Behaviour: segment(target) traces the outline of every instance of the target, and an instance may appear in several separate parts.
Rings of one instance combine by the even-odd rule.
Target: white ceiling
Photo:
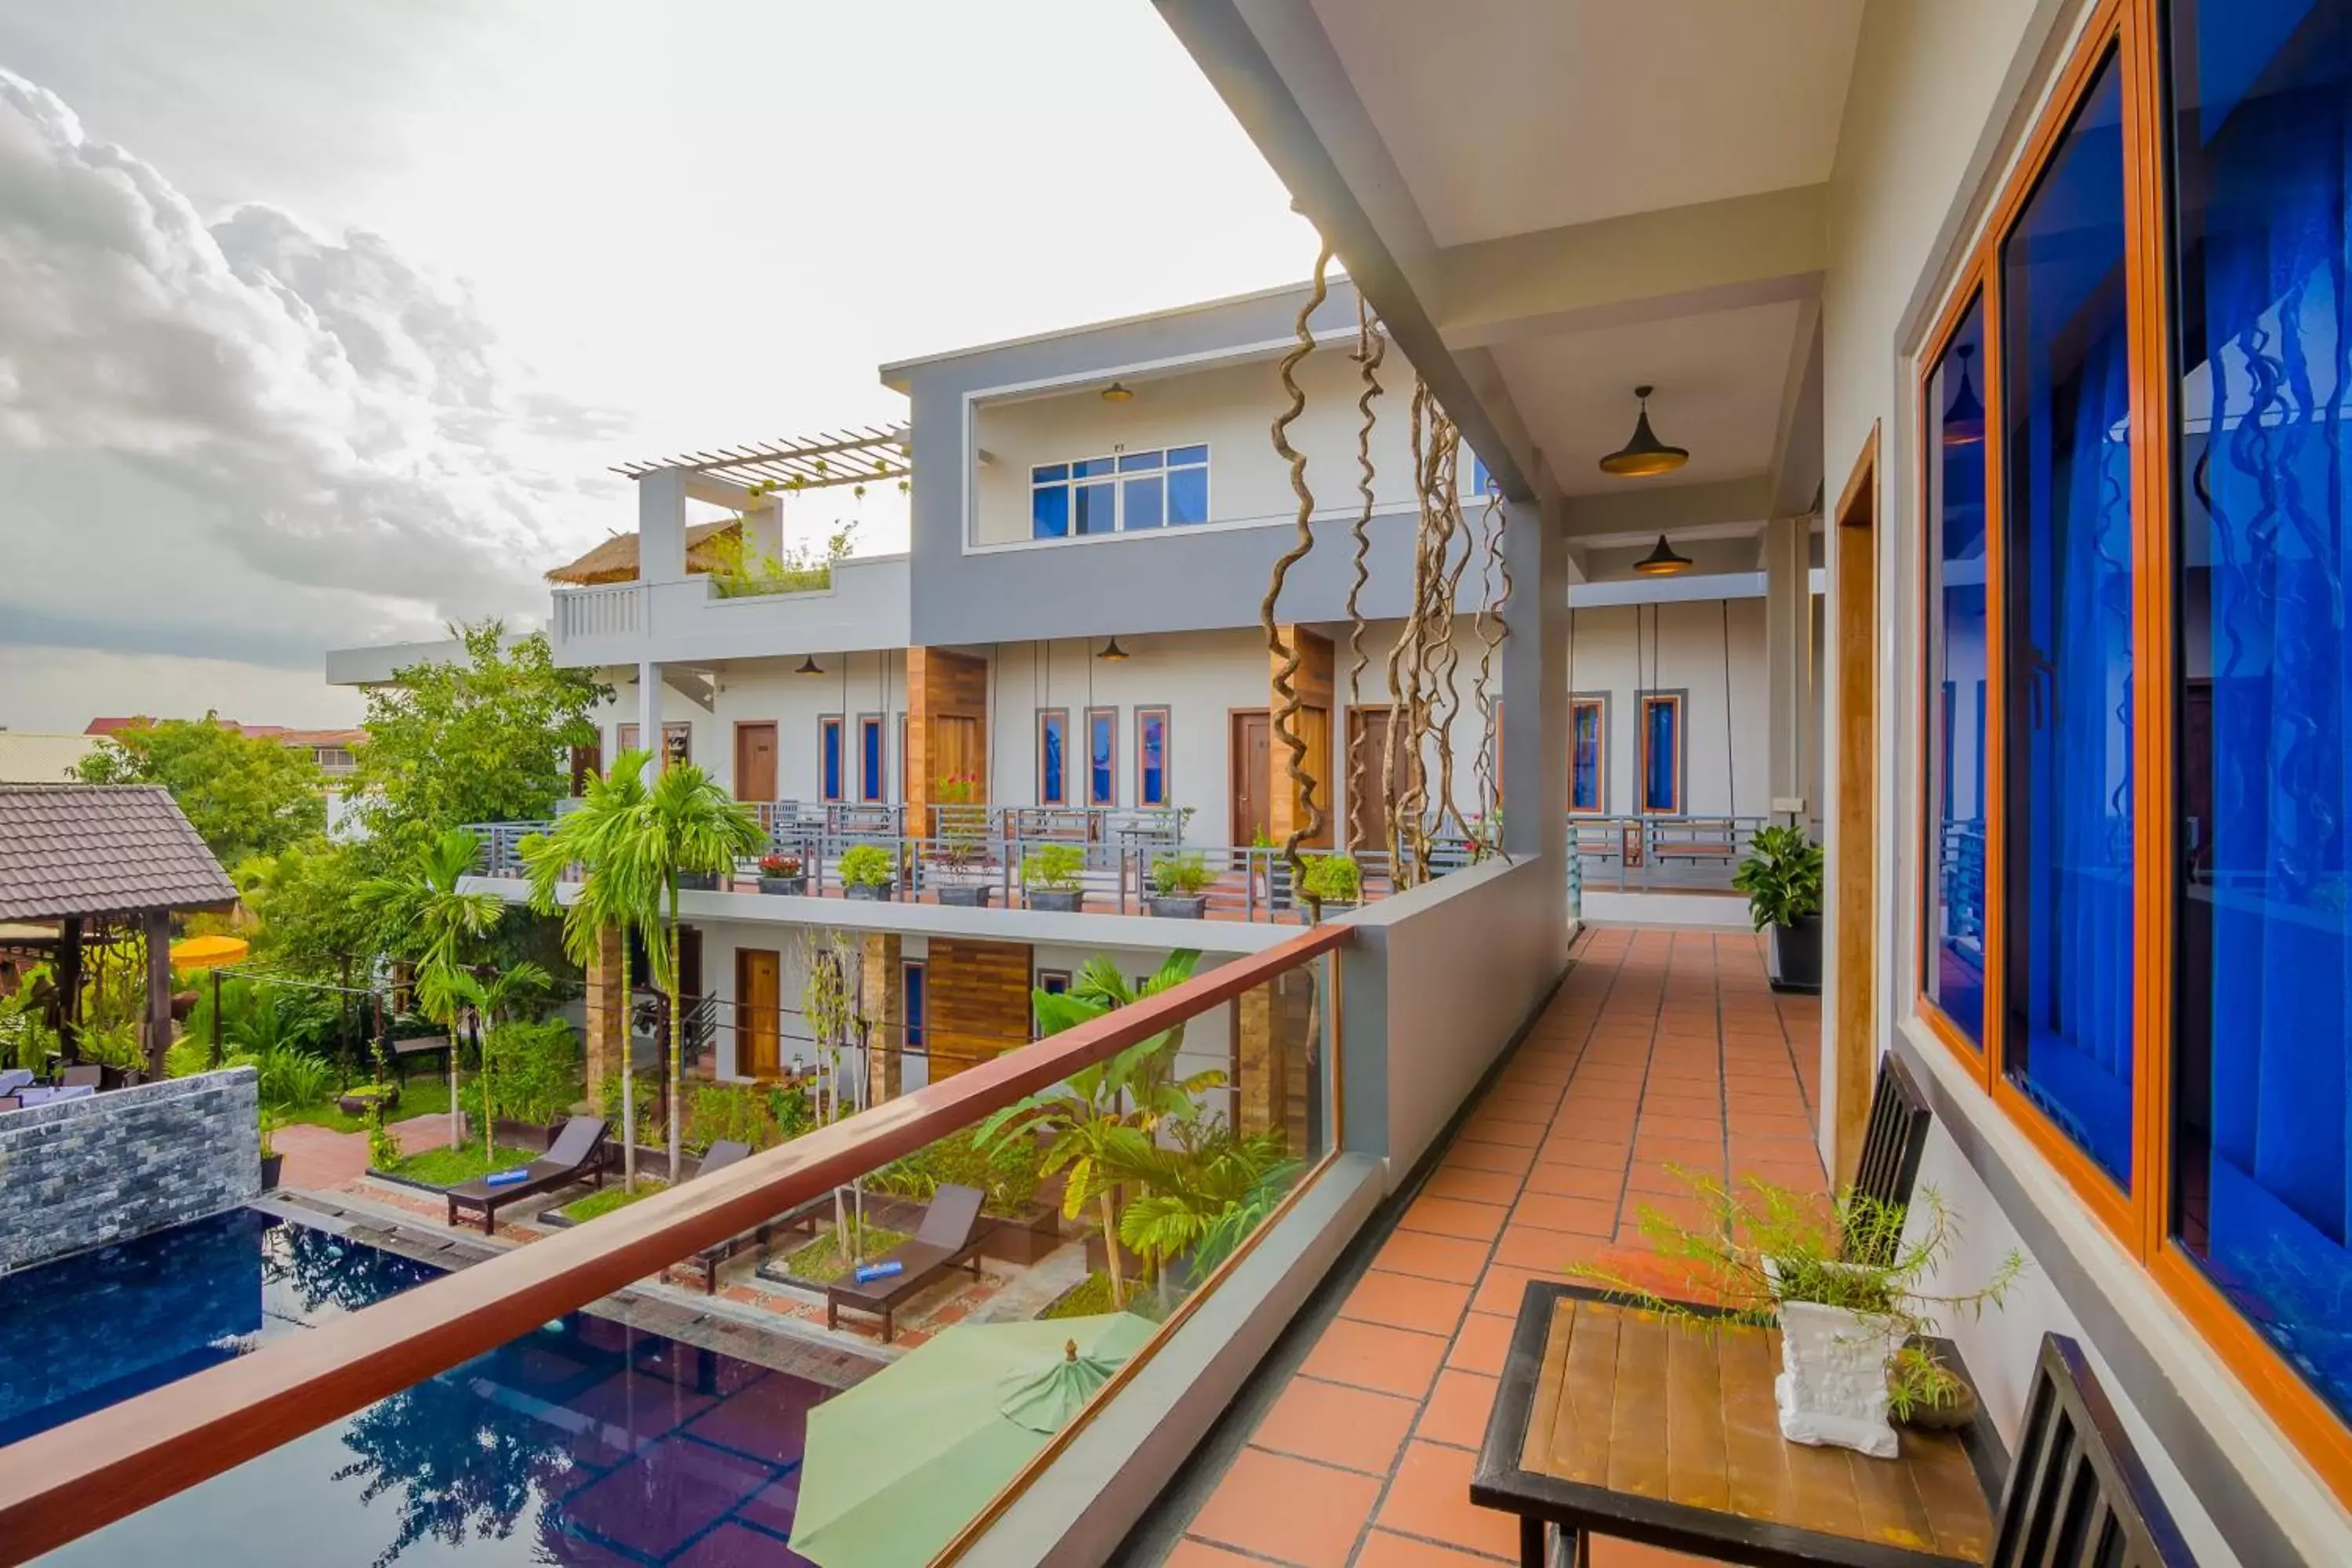
[[[1826,181],[1830,174],[1864,0],[1311,0],[1322,26],[1437,243],[1445,246]]]
[[[1498,344],[1492,352],[1508,391],[1565,495],[1588,495],[1751,477],[1771,469],[1781,402],[1804,317],[1804,306],[1791,301]],[[1691,461],[1671,474],[1639,480],[1600,473],[1598,459],[1622,446],[1632,431],[1637,405],[1632,388],[1643,383],[1657,387],[1649,404],[1653,428],[1660,440],[1691,449]]]

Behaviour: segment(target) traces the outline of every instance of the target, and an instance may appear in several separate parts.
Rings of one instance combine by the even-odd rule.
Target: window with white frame
[[[1153,530],[1206,522],[1209,513],[1209,447],[1199,445],[1124,452],[1032,468],[1032,537],[1040,540]]]

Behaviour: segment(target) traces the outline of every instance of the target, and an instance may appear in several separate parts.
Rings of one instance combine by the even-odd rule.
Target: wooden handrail
[[[1240,958],[1167,992],[998,1058],[712,1173],[576,1226],[0,1450],[0,1563],[20,1564],[509,1341],[868,1172],[1349,942],[1349,925],[1319,925],[1263,952]]]

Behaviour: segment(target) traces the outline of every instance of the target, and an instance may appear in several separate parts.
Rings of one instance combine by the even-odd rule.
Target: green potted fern
[[[1156,857],[1150,870],[1152,893],[1149,900],[1150,914],[1158,918],[1204,919],[1207,889],[1213,878],[1203,856],[1198,852],[1184,852]]]
[[[1040,846],[1023,858],[1021,871],[1027,908],[1035,910],[1060,912],[1081,912],[1085,896],[1082,881],[1086,853],[1076,845],[1048,844]]]
[[[1822,957],[1821,911],[1823,882],[1823,852],[1800,826],[1765,826],[1755,831],[1748,853],[1734,875],[1734,888],[1748,894],[1754,929],[1770,931],[1774,987],[1785,991],[1817,993],[1821,986]]]
[[[891,899],[895,868],[891,855],[880,847],[874,845],[857,845],[845,851],[840,858],[839,868],[846,898],[866,901],[887,901]]]
[[[1361,870],[1352,855],[1341,852],[1318,855],[1305,859],[1300,889],[1307,899],[1324,910],[1351,909],[1361,900]]]

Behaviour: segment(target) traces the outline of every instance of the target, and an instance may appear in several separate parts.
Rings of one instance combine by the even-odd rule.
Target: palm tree
[[[680,1168],[684,1000],[679,984],[679,877],[685,873],[723,873],[765,847],[765,838],[751,808],[731,799],[702,769],[690,763],[672,763],[648,786],[641,777],[650,753],[635,750],[618,756],[609,775],[591,784],[583,806],[562,818],[553,831],[523,846],[535,909],[554,910],[562,870],[575,862],[585,869],[579,897],[565,912],[566,950],[583,965],[592,960],[603,928],[635,929],[646,937],[656,984],[668,999],[668,1157],[673,1177]],[[633,1187],[633,1158],[624,1184]],[[625,1067],[625,1098],[631,1079]],[[625,1122],[634,1114],[625,1102]]]
[[[435,965],[426,968],[418,984],[419,1001],[466,1022],[478,1043],[486,1169],[496,1163],[495,1115],[491,1057],[488,1042],[493,1025],[508,1020],[520,1009],[546,994],[553,983],[545,970],[530,961],[520,961],[484,981],[480,970]]]
[[[452,1146],[463,1144],[461,1112],[457,1091],[457,1036],[466,1004],[457,982],[467,974],[472,952],[503,912],[503,902],[493,893],[462,891],[459,882],[474,870],[479,846],[475,835],[462,827],[450,827],[423,844],[407,877],[369,879],[356,891],[359,904],[386,918],[387,927],[402,933],[397,952],[415,967],[418,1010],[447,1030],[452,1048],[448,1051]]]

